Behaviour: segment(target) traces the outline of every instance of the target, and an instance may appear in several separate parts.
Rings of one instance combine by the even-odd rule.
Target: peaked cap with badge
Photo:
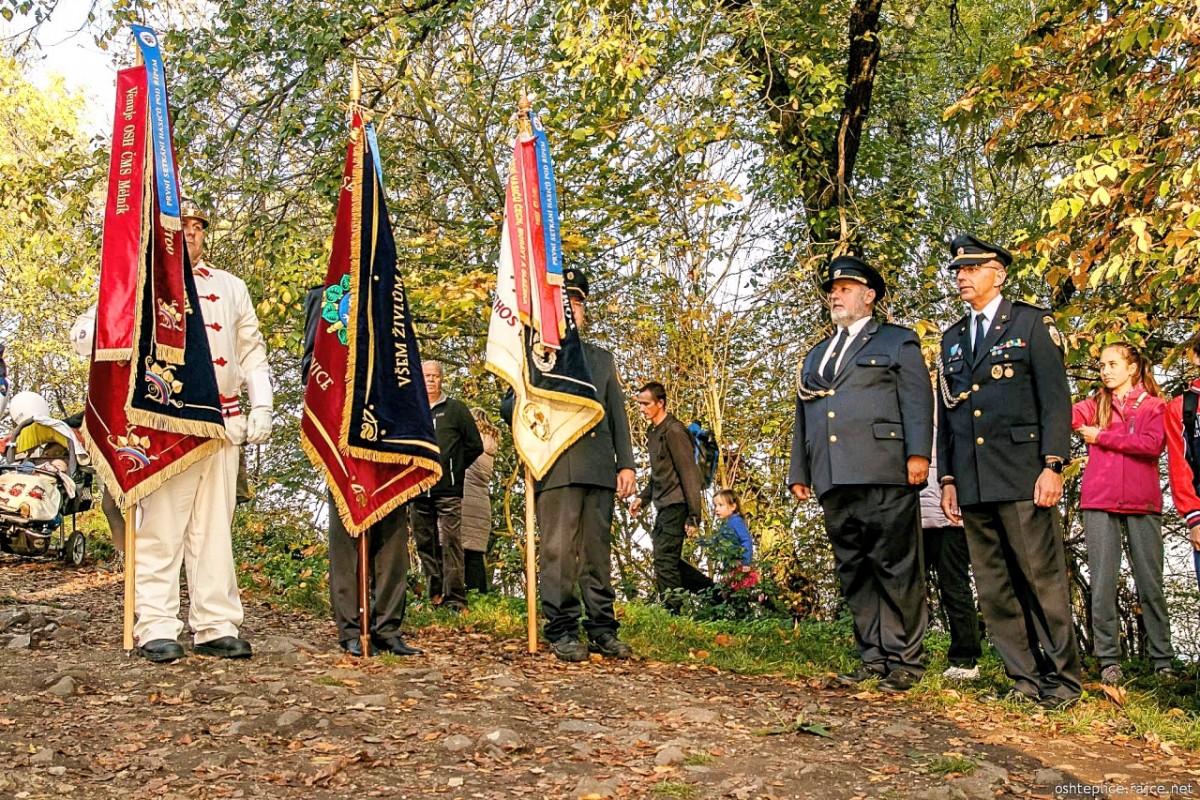
[[[564,272],[564,281],[563,286],[568,295],[574,294],[582,299],[587,300],[589,293],[589,284],[587,276],[581,269],[574,267],[567,267]]]
[[[192,218],[199,220],[203,228],[207,229],[210,223],[209,216],[195,201],[188,197],[181,198],[180,214],[181,219]]]
[[[952,240],[950,244],[951,260],[948,265],[950,269],[956,270],[962,267],[976,266],[994,261],[999,262],[1002,266],[1007,267],[1014,261],[1011,253],[1002,247],[982,240],[970,234],[961,234]]]
[[[825,292],[830,292],[836,280],[850,280],[864,284],[876,292],[876,302],[882,299],[888,290],[880,273],[863,260],[853,256],[843,255],[833,258],[828,267],[827,279],[821,284],[821,289]]]

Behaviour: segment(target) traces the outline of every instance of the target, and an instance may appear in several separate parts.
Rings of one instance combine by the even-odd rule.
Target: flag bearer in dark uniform
[[[853,618],[856,643],[863,663],[859,669],[838,677],[849,685],[871,677],[881,678],[881,689],[906,692],[924,674],[921,659],[927,622],[918,491],[926,482],[933,441],[933,397],[917,334],[907,328],[874,320],[874,307],[887,291],[879,272],[855,257],[834,258],[822,288],[828,293],[835,334],[816,345],[805,358],[799,377],[788,486],[796,498],[804,501],[815,493],[822,506],[842,591]]]
[[[540,532],[539,581],[545,636],[557,658],[566,661],[587,661],[589,650],[612,658],[630,658],[631,647],[617,638],[618,623],[613,611],[615,597],[611,577],[611,532],[615,495],[625,500],[636,490],[633,453],[624,394],[611,352],[585,341],[582,345],[604,415],[600,422],[562,453],[536,487],[536,510]],[[584,332],[588,279],[581,270],[567,267],[564,282],[578,330]],[[501,415],[511,426],[512,398],[511,391],[501,405]],[[586,646],[579,639],[579,623],[582,609],[588,613],[584,625],[589,640]]]
[[[989,634],[1016,686],[1009,699],[1029,699],[1053,710],[1073,703],[1081,693],[1080,661],[1074,632],[1058,506],[1062,493],[1062,469],[1069,452],[1071,404],[1059,334],[1047,309],[1005,299],[1000,292],[1013,257],[1003,248],[964,234],[951,242],[951,269],[955,270],[959,296],[970,306],[968,314],[944,331],[939,360],[939,408],[938,465],[942,469],[943,509],[951,521],[964,523],[980,602]]]
[[[359,535],[368,537],[371,570],[369,623],[372,652],[364,654],[362,650],[358,586],[358,541],[349,534],[330,493],[328,505],[328,547],[330,600],[341,648],[354,656],[373,655],[375,651],[404,656],[422,655],[425,651],[407,644],[401,632],[406,610],[409,557],[408,544],[410,527],[409,506],[400,505]],[[305,325],[301,366],[302,384],[306,384],[312,362],[318,328],[321,323],[325,286],[311,288],[305,299]]]

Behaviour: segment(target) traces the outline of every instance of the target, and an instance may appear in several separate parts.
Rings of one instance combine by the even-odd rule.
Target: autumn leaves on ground
[[[946,687],[905,697],[841,688],[818,668],[806,679],[736,675],[711,664],[713,654],[692,649],[684,664],[645,659],[563,665],[544,652],[529,656],[520,640],[492,630],[486,605],[463,620],[416,611],[410,640],[428,651],[424,658],[353,660],[336,649],[331,623],[250,600],[244,630],[257,649],[248,663],[191,657],[168,667],[128,658],[120,651],[120,574],[0,556],[0,798],[188,797],[640,798],[982,798],[1079,796],[1101,784],[1200,795],[1200,757],[1155,736],[1131,737],[1119,722],[1094,715],[1092,699],[1075,711],[1047,716],[969,697]],[[640,652],[665,650],[651,639],[688,635],[652,612],[630,610],[629,635]],[[726,634],[715,635],[713,648],[736,644]]]

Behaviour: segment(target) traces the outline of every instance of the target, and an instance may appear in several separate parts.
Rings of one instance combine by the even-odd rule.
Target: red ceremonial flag
[[[123,509],[140,500],[169,478],[221,447],[225,433],[211,356],[181,231],[164,228],[154,185],[163,176],[177,189],[177,175],[158,176],[149,151],[152,140],[156,148],[173,147],[168,130],[165,141],[148,129],[147,69],[138,67],[119,72],[95,337],[83,431],[94,464],[117,503]],[[194,323],[184,322],[193,313]]]
[[[397,270],[395,245],[382,189],[381,171],[370,128],[356,111],[353,117],[336,217],[332,253],[321,296],[320,320],[314,341],[301,421],[302,445],[314,466],[324,474],[347,531],[356,536],[401,504],[434,485],[441,477],[439,452],[402,276]]]

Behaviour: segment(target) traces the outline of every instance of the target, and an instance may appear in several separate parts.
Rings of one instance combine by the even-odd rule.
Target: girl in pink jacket
[[[1167,406],[1151,373],[1149,361],[1131,345],[1120,343],[1104,347],[1100,359],[1101,387],[1095,396],[1073,405],[1072,427],[1088,444],[1088,460],[1083,473],[1080,504],[1085,532],[1092,594],[1091,603],[1094,649],[1100,665],[1102,682],[1113,686],[1121,681],[1119,626],[1116,600],[1122,552],[1122,536],[1128,536],[1130,560],[1148,635],[1148,651],[1157,672],[1170,674],[1174,656],[1166,604],[1163,593],[1163,545],[1161,525],[1162,497],[1158,466],[1165,444],[1164,412]]]

